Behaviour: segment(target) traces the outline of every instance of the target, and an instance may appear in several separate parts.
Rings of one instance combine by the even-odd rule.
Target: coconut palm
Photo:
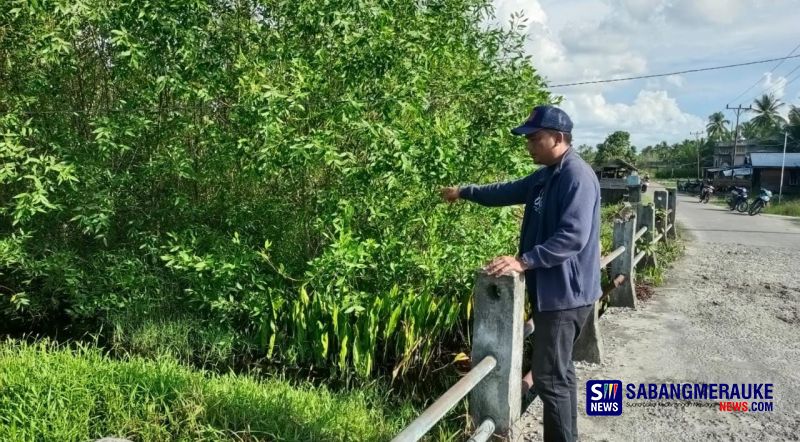
[[[756,114],[750,121],[756,128],[760,129],[762,133],[767,133],[774,130],[779,129],[787,122],[779,113],[780,108],[785,105],[780,99],[775,97],[774,94],[765,94],[761,97],[754,100],[752,112]]]
[[[741,123],[739,129],[740,139],[751,140],[762,138],[767,131],[753,122],[753,120]]]
[[[800,146],[800,107],[792,105],[788,115],[788,124],[786,125],[786,129],[788,133],[791,140],[792,150],[797,150]]]
[[[720,141],[724,139],[728,132],[727,125],[729,125],[730,121],[726,119],[722,112],[716,112],[708,117],[709,122],[706,127],[709,140]]]
[[[792,105],[788,115],[788,120],[787,129],[791,132],[796,133],[800,135],[800,107]],[[796,137],[800,140],[800,136]]]

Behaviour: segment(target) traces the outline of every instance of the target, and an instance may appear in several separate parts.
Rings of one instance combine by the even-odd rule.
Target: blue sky
[[[785,56],[800,43],[799,0],[494,0],[497,24],[507,24],[512,12],[522,12],[528,19],[526,29],[526,50],[533,58],[534,65],[551,84],[651,74],[738,63]],[[607,84],[552,89],[564,97],[562,107],[573,117],[575,143],[596,145],[614,130],[629,130],[634,144],[641,147],[661,141],[674,142],[693,137],[690,132],[704,129],[708,114],[725,109],[726,104],[746,106],[766,91],[772,92],[788,103],[800,106],[800,78],[786,85],[800,75],[800,69],[789,75],[800,63],[800,59],[789,59],[770,73],[777,62],[725,70]],[[756,82],[756,86],[734,102],[734,98]],[[734,112],[725,111],[726,117],[734,122]],[[787,103],[783,110],[784,115],[790,110]]]

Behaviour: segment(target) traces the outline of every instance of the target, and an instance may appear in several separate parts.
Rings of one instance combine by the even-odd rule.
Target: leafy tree
[[[800,107],[792,105],[788,114],[788,121],[785,127],[789,137],[787,149],[795,152],[800,151]]]
[[[487,181],[525,174],[531,167],[519,140],[507,133],[536,105],[552,101],[524,52],[518,25],[503,31],[482,26],[492,4],[479,0],[315,1],[232,2],[85,0],[65,1],[0,2],[0,260],[0,321],[46,321],[63,316],[83,323],[120,325],[182,318],[200,330],[221,328],[238,358],[266,357],[269,362],[367,376],[377,369],[399,375],[413,367],[428,367],[465,326],[473,269],[490,256],[513,251],[517,225],[507,212],[441,205],[433,190],[444,184]]]
[[[722,141],[727,136],[729,132],[727,127],[730,123],[730,121],[726,119],[722,112],[716,112],[709,116],[707,125],[706,126],[708,138],[714,141]]]
[[[635,158],[635,152],[632,147],[630,141],[630,133],[623,131],[616,131],[608,136],[604,142],[597,145],[597,152],[593,162],[598,166],[614,159],[622,159],[626,161],[633,162]]]
[[[595,158],[596,152],[595,148],[590,145],[586,144],[581,144],[577,149],[577,153],[587,162],[591,164],[593,163]]]
[[[779,113],[781,107],[785,105],[782,101],[774,96],[774,94],[764,94],[762,97],[755,99],[753,103],[754,107],[752,111],[756,115],[750,121],[756,130],[757,129],[763,134],[780,128],[787,122]]]
[[[756,140],[764,137],[768,130],[764,128],[759,126],[751,120],[740,124],[739,131],[740,139],[749,140]]]

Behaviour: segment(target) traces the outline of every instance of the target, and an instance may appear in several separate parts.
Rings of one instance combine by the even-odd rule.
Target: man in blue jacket
[[[441,192],[444,199],[452,203],[460,198],[488,206],[525,205],[518,255],[495,257],[485,268],[488,273],[495,276],[510,272],[524,272],[529,299],[533,310],[534,329],[532,363],[534,389],[543,402],[544,441],[573,441],[577,439],[577,391],[574,365],[572,361],[573,346],[595,302],[601,295],[599,262],[600,188],[594,170],[571,149],[572,122],[564,111],[554,106],[537,106],[521,126],[512,129],[512,134],[526,136],[528,151],[536,164],[544,166],[522,179],[500,183],[443,188]]]

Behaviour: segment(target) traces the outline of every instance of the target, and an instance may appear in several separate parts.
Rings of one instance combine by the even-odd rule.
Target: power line
[[[761,78],[760,78],[744,91],[736,97],[728,102],[729,104],[735,101],[744,95],[761,82]],[[785,59],[782,59],[770,70],[769,74],[771,74],[780,66],[784,63]],[[787,57],[792,55],[796,51],[800,48],[800,44],[799,44],[787,54]],[[787,76],[791,74],[790,72]]]
[[[550,88],[565,87],[592,84],[618,82],[631,80],[653,78],[690,73],[702,72],[706,71],[726,69],[731,68],[766,63],[782,60],[800,58],[800,54],[794,55],[777,58],[748,62],[713,67],[692,69],[688,70],[657,74],[646,75],[611,79],[585,81],[570,83],[557,84],[547,86]]]

